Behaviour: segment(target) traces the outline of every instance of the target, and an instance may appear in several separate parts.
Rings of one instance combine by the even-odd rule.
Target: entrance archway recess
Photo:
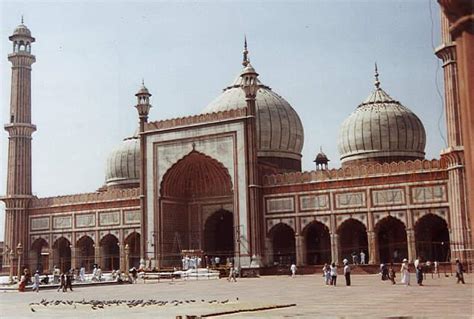
[[[434,214],[427,214],[418,220],[415,226],[415,237],[417,256],[422,258],[423,260],[438,261],[449,261],[449,251],[450,243],[448,226],[444,219]]]
[[[110,271],[111,270],[116,270],[120,268],[120,252],[119,241],[115,235],[108,234],[102,238],[100,242],[101,252],[101,262],[102,270]]]
[[[224,204],[233,206],[233,190],[231,178],[227,169],[218,161],[200,152],[194,150],[174,164],[163,177],[160,190],[161,224],[157,227],[161,236],[160,250],[159,254],[162,266],[181,266],[181,250],[201,250],[207,247],[211,249],[221,244],[220,240],[228,240],[227,234],[222,238],[216,236],[213,240],[214,244],[205,241],[203,229],[205,228],[204,221],[205,216],[201,216],[201,205]],[[233,236],[234,229],[229,229]],[[235,217],[232,212],[232,222]],[[209,256],[211,252],[204,251]],[[226,215],[226,221],[230,218]]]
[[[224,261],[228,258],[234,258],[234,236],[233,215],[231,212],[221,209],[207,218],[204,229],[204,248],[207,255],[211,257],[219,256],[220,260]]]
[[[31,266],[33,271],[38,270],[41,274],[45,271],[49,271],[49,249],[48,244],[44,238],[38,238],[32,243],[31,247],[30,260],[26,263]]]
[[[64,237],[60,237],[60,238],[56,240],[53,246],[53,256],[54,264],[59,267],[62,272],[68,272],[71,268],[71,244],[69,240]]]
[[[360,262],[360,252],[363,251],[366,255],[365,259],[366,263],[369,260],[368,255],[368,242],[366,228],[364,224],[356,219],[351,218],[346,220],[339,226],[338,230],[340,249],[340,253],[339,255],[341,259],[347,259],[351,262],[357,261]],[[357,256],[354,261],[353,256]]]
[[[397,262],[401,262],[404,258],[408,258],[407,236],[405,226],[401,221],[391,216],[387,216],[378,222],[376,226],[377,239],[379,250],[379,259],[381,263]]]
[[[316,221],[313,221],[304,228],[303,232],[305,248],[306,258],[305,263],[309,265],[318,265],[331,262],[331,252],[330,237],[329,230],[326,225]]]
[[[87,236],[83,236],[77,241],[76,246],[78,253],[78,261],[77,265],[80,267],[84,266],[87,271],[91,271],[93,267],[95,260],[95,246],[94,242],[91,237]]]
[[[133,233],[129,234],[125,241],[125,245],[127,245],[128,243],[129,249],[129,254],[128,263],[127,267],[130,269],[132,267],[136,267],[138,270],[140,263],[140,234],[136,232],[131,232]]]
[[[272,228],[269,234],[272,242],[272,246],[273,264],[286,266],[296,262],[295,235],[293,229],[289,226],[283,223],[279,223]]]

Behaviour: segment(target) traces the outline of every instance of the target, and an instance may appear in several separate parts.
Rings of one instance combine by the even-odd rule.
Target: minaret
[[[36,126],[31,123],[31,66],[35,61],[35,56],[31,54],[31,44],[36,40],[31,35],[30,31],[23,23],[23,17],[21,23],[9,38],[13,43],[13,52],[7,56],[12,65],[11,90],[10,114],[9,123],[4,126],[9,135],[7,187],[5,196],[1,198],[5,203],[5,247],[16,251],[16,247],[21,243],[23,247],[28,247],[28,219],[28,207],[32,197],[31,140],[32,133],[36,130]]]

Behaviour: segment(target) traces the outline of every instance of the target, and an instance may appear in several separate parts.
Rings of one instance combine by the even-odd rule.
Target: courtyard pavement
[[[259,278],[240,279],[235,283],[229,283],[226,279],[194,281],[167,281],[140,283],[132,285],[123,285],[92,287],[78,287],[72,292],[65,293],[54,290],[44,290],[37,293],[0,292],[0,318],[174,318],[187,315],[206,315],[222,313],[230,311],[263,308],[279,305],[297,305],[279,309],[244,312],[225,315],[211,316],[211,318],[398,318],[473,318],[473,275],[466,275],[466,285],[456,284],[456,277],[427,278],[422,287],[413,284],[415,274],[412,274],[412,286],[407,287],[399,284],[392,286],[390,282],[382,282],[378,275],[352,275],[353,286],[346,288],[343,276],[338,276],[338,287],[324,286],[322,275],[308,275],[292,278],[285,276],[267,276]],[[82,304],[83,299],[86,303],[91,300],[128,300],[113,305],[97,306],[93,308],[91,304]],[[69,300],[77,303],[66,304],[59,302],[55,305],[49,302],[55,300]],[[43,299],[48,301],[47,307],[40,303]],[[155,300],[148,303],[142,302],[150,299]]]

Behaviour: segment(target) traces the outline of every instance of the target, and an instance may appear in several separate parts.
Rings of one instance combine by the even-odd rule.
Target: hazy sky
[[[442,93],[442,71],[432,47],[440,44],[439,7],[435,1],[280,1],[170,2],[148,1],[123,2],[69,1],[60,3],[54,1],[0,2],[0,82],[1,124],[8,122],[11,66],[6,57],[13,47],[8,38],[19,23],[22,14],[36,41],[31,49],[38,61],[33,65],[32,82],[33,123],[38,127],[33,136],[33,193],[40,197],[88,192],[93,192],[104,183],[106,158],[112,149],[135,130],[138,120],[134,106],[136,92],[143,77],[152,95],[151,121],[200,113],[239,73],[241,68],[243,37],[247,35],[251,62],[260,74],[260,80],[286,99],[300,115],[304,126],[303,170],[313,170],[313,158],[321,146],[331,160],[330,167],[338,167],[337,135],[340,124],[372,92],[374,61],[378,62],[381,85],[392,97],[402,102],[421,118],[427,132],[426,158],[437,158],[444,144],[440,131],[444,134],[444,117],[438,125],[443,105],[436,84]],[[0,137],[0,194],[5,194],[8,134],[2,130]],[[4,206],[0,203],[0,238],[3,238]]]

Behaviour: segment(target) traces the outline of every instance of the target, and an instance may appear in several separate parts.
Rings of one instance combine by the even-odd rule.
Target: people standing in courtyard
[[[456,273],[457,283],[458,285],[461,281],[462,284],[465,284],[463,273],[464,273],[463,265],[462,264],[458,258],[456,258],[455,264],[456,268]]]
[[[297,268],[295,264],[293,264],[295,263],[291,264],[290,269],[292,278],[295,278],[296,276],[296,272]]]
[[[330,267],[326,262],[323,267],[323,274],[324,280],[326,285],[330,285],[331,279]]]
[[[81,267],[79,273],[79,277],[81,282],[85,282],[85,269],[84,265],[81,265]]]
[[[229,275],[227,280],[230,282],[232,281],[236,282],[236,273],[235,268],[234,268],[232,263],[229,263]]]
[[[36,270],[33,281],[33,291],[39,292],[40,280],[39,270]]]
[[[331,283],[332,286],[336,286],[337,276],[337,267],[335,263],[336,262],[333,262],[330,267]]]
[[[396,275],[396,273],[394,268],[393,261],[390,265],[389,269],[388,273],[389,271],[389,278],[393,285],[397,282],[395,281]]]
[[[422,281],[423,283],[423,263],[420,262],[418,258],[418,262],[415,271],[416,271],[416,275],[417,283],[418,285],[423,286]]]
[[[349,265],[349,263],[347,259],[345,259],[343,260],[344,264],[344,269],[343,269],[346,282],[346,286],[350,286],[351,284],[351,277],[350,279],[351,273],[351,269]]]
[[[66,292],[66,277],[64,273],[61,273],[60,275],[59,284],[60,284],[57,290],[58,292],[62,289],[63,292]]]
[[[53,271],[53,282],[54,284],[58,284],[60,280],[60,269],[55,265],[54,264]]]
[[[366,259],[365,261],[366,256],[363,250],[361,250],[360,255],[360,263],[362,264],[366,264]]]
[[[65,286],[63,291],[67,291],[68,287],[70,290],[71,291],[73,291],[72,286],[73,275],[73,271],[69,271],[66,275],[66,281]]]
[[[405,257],[403,260],[400,272],[401,272],[401,282],[407,286],[411,285],[410,284],[410,277],[408,261]]]

